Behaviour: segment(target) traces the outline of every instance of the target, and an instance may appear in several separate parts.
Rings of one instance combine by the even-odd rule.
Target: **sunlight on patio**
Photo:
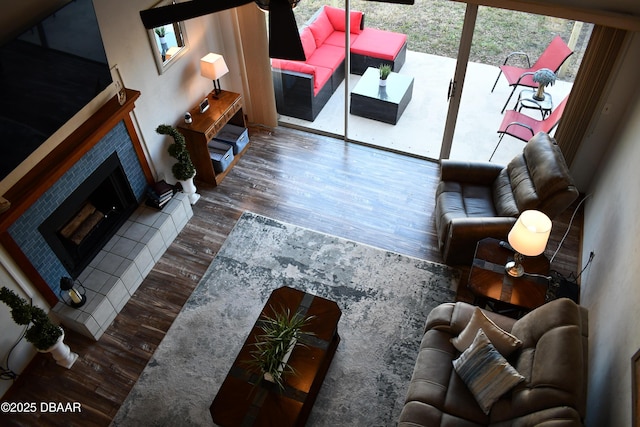
[[[448,105],[447,94],[450,80],[453,76],[456,63],[455,59],[408,50],[405,64],[399,73],[415,78],[412,98],[396,126],[349,114],[348,138],[354,141],[418,157],[435,159],[439,157]],[[498,66],[469,62],[450,158],[454,159],[487,161],[498,142],[497,130],[502,120],[501,110],[512,89],[502,76],[492,94],[491,88],[499,72]],[[343,81],[314,122],[284,116],[280,117],[280,124],[308,128],[321,132],[340,136],[344,134],[344,104],[345,90]],[[506,135],[491,161],[498,163],[506,163],[523,149],[525,142]],[[547,87],[545,91],[552,95],[554,106],[570,93],[572,83],[564,81],[559,77],[555,84]],[[349,91],[353,90],[360,76],[349,74]],[[518,88],[506,109],[514,109],[520,88]],[[522,110],[533,117],[539,118],[540,113],[534,110]]]

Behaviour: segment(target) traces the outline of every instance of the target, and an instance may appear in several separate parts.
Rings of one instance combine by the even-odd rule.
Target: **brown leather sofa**
[[[492,312],[482,311],[499,326],[523,341],[522,347],[506,359],[526,379],[494,403],[488,415],[483,412],[473,396],[452,365],[452,361],[461,355],[451,342],[451,338],[458,336],[470,320],[475,307],[464,302],[446,303],[435,308],[428,317],[419,353],[399,421],[399,427],[435,426],[505,426],[580,426],[584,418],[586,405],[587,374],[588,315],[587,310],[565,298],[549,302],[517,320]]]
[[[470,264],[477,242],[487,236],[504,240],[520,213],[529,209],[540,210],[552,219],[562,212],[577,198],[579,193],[573,182],[563,156],[554,139],[545,133],[538,133],[526,145],[521,154],[517,156],[506,166],[485,162],[466,162],[451,160],[442,160],[440,182],[436,191],[435,222],[439,245],[445,264]]]

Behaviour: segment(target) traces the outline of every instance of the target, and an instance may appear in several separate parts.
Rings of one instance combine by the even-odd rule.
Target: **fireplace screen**
[[[115,152],[107,159],[40,225],[38,229],[66,269],[71,277],[76,278],[91,261],[137,207],[137,202],[117,155]]]

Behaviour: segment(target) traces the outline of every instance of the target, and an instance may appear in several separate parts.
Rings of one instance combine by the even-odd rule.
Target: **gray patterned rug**
[[[343,313],[339,326],[341,341],[308,421],[308,426],[388,426],[396,424],[413,368],[425,319],[432,308],[441,303],[454,300],[460,273],[445,266],[406,256],[302,228],[250,213],[244,213],[237,223],[187,303],[173,324],[115,418],[113,426],[213,426],[208,409],[247,335],[273,289],[286,285],[336,301]]]

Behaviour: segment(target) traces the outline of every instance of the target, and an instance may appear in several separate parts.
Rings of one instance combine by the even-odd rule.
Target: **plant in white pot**
[[[274,383],[283,391],[285,384],[284,375],[295,374],[295,369],[288,362],[289,358],[295,347],[304,345],[299,340],[304,327],[316,316],[302,316],[296,313],[292,315],[289,309],[277,311],[271,308],[274,313],[273,317],[263,315],[259,320],[259,326],[263,333],[256,336],[256,340],[250,353],[251,358],[247,365],[260,374],[259,383],[262,379]],[[313,334],[309,332],[304,333],[308,336]]]
[[[19,325],[28,326],[25,335],[25,339],[34,345],[38,351],[51,353],[57,364],[69,369],[71,368],[78,356],[76,353],[71,352],[70,348],[63,342],[64,338],[64,332],[62,328],[52,323],[46,313],[40,308],[32,305],[8,288],[3,287],[0,291],[0,301],[4,302],[11,310],[11,315],[14,321]]]
[[[381,64],[379,67],[379,79],[380,77],[379,84],[381,86],[386,86],[386,81],[392,70],[392,68],[390,64]]]
[[[172,167],[172,172],[175,178],[181,183],[184,193],[188,195],[189,200],[192,205],[196,203],[200,197],[196,192],[196,188],[193,181],[196,171],[186,147],[186,142],[184,137],[175,127],[168,125],[159,125],[156,130],[157,133],[171,136],[174,141],[168,148],[169,155],[178,161]]]

